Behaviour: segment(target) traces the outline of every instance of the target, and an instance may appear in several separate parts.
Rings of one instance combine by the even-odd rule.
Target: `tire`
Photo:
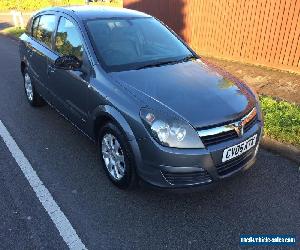
[[[24,72],[23,76],[24,84],[24,88],[27,101],[29,102],[31,106],[38,107],[45,105],[45,101],[43,99],[37,92],[32,81],[29,73],[27,69],[25,69]]]
[[[122,131],[112,122],[108,122],[100,129],[98,139],[98,145],[100,157],[105,171],[107,175],[113,184],[122,189],[127,189],[135,187],[136,181],[136,177],[134,159],[131,149],[131,147],[126,137]],[[121,150],[116,150],[119,144]],[[111,138],[112,145],[109,144],[109,142]],[[113,166],[112,162],[115,162],[115,166]],[[123,158],[123,164],[121,164]]]

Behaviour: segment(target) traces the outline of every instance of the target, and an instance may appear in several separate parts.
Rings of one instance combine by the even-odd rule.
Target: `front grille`
[[[255,150],[250,150],[250,151],[245,153],[240,156],[226,162],[218,165],[216,166],[218,174],[222,176],[222,175],[226,175],[239,169],[245,165],[253,156]]]
[[[238,136],[234,129],[229,131],[223,132],[217,134],[205,136],[202,136],[201,139],[202,141],[205,146],[209,146],[217,144],[234,139],[239,137]],[[245,123],[244,131],[245,133],[251,129],[256,122],[257,120],[257,116],[254,116],[246,125]]]
[[[226,141],[231,140],[238,137],[237,133],[233,130],[232,130],[230,131],[229,131],[217,134],[204,137],[201,137],[201,139],[204,145],[207,146],[208,146],[220,143]]]
[[[163,175],[167,182],[168,181],[170,184],[175,185],[189,185],[193,184],[206,183],[212,181],[211,177],[210,176],[206,170],[200,172],[186,173],[178,173],[162,172]]]

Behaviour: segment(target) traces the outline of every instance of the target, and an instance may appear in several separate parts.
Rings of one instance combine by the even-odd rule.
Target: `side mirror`
[[[62,56],[57,58],[54,63],[55,68],[67,70],[79,70],[81,68],[82,64],[82,63],[77,57],[70,55],[66,56]]]

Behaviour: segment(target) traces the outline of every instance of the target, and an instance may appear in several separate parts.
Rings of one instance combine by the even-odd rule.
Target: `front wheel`
[[[27,70],[28,69],[25,69],[23,77],[24,77],[24,86],[25,92],[27,99],[30,104],[30,105],[35,106],[43,106],[45,103],[41,96],[38,94],[34,86],[31,78]]]
[[[114,184],[120,188],[125,189],[129,188],[134,186],[136,180],[135,176],[135,172],[133,156],[131,151],[130,146],[126,137],[118,127],[113,124],[114,123],[109,122],[102,127],[99,133],[98,143],[100,156],[105,170],[109,178]]]

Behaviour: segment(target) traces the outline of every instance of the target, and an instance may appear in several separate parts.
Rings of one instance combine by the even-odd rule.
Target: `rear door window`
[[[47,47],[51,48],[51,43],[52,35],[55,29],[56,22],[56,18],[55,15],[44,15],[40,17],[36,30],[35,27],[35,23],[34,21],[33,28],[33,34],[35,38],[45,44]]]

